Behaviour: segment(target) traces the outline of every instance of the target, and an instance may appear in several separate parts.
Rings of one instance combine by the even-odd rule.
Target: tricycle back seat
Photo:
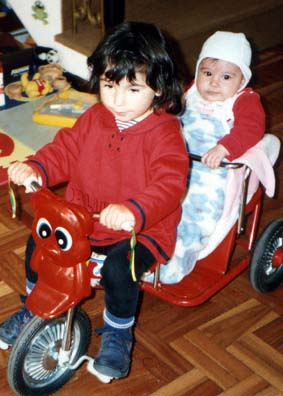
[[[207,246],[201,253],[194,269],[179,282],[172,284],[162,283],[159,277],[160,271],[160,263],[154,270],[154,280],[147,281],[147,276],[142,284],[142,289],[166,301],[177,305],[190,306],[201,304],[222,288],[248,267],[250,252],[254,243],[259,222],[263,188],[264,187],[268,196],[273,196],[275,191],[275,179],[273,167],[279,154],[280,148],[280,140],[274,135],[266,134],[260,142],[241,157],[234,161],[245,165],[239,169],[232,169],[228,171],[225,202],[223,213]],[[231,258],[238,245],[244,248],[244,258],[231,262]]]

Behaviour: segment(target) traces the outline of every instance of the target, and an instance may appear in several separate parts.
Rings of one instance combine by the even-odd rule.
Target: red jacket
[[[244,89],[242,94],[238,97],[233,106],[234,120],[234,125],[229,134],[226,135],[217,142],[221,144],[229,151],[230,155],[226,158],[231,161],[239,157],[262,139],[265,131],[265,112],[261,103],[260,97],[258,93],[254,92],[251,88],[248,87]]]
[[[41,175],[44,185],[51,186],[67,180],[66,200],[86,207],[90,212],[99,212],[110,203],[121,203],[132,211],[136,221],[135,230],[138,235],[138,240],[148,247],[158,261],[163,262],[167,261],[174,249],[176,237],[176,228],[180,219],[181,209],[180,202],[186,187],[186,180],[188,169],[188,157],[180,130],[179,120],[174,116],[163,112],[159,114],[152,114],[137,124],[120,132],[117,127],[113,115],[101,104],[96,104],[85,112],[77,121],[73,128],[64,128],[59,131],[52,142],[43,147],[28,161]],[[115,231],[107,228],[98,222],[94,222],[91,243],[95,245],[108,245],[129,237],[129,233],[125,231]]]

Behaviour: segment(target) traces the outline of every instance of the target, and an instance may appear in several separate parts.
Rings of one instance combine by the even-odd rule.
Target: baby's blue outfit
[[[182,203],[182,217],[177,229],[177,239],[174,253],[167,265],[161,265],[160,280],[164,283],[176,283],[192,271],[201,252],[207,245],[210,237],[214,231],[223,211],[226,186],[227,169],[223,168],[212,169],[201,163],[192,160],[188,180],[188,191]],[[221,138],[230,131],[234,124],[233,105],[239,94],[222,102],[208,102],[203,100],[199,94],[194,83],[186,95],[186,109],[181,118],[183,133],[189,152],[200,155],[200,156],[216,145]]]

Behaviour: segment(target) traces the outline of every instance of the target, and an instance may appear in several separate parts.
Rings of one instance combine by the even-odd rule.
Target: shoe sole
[[[106,375],[103,374],[97,371],[93,366],[94,365],[88,365],[87,370],[93,375],[100,381],[105,384],[107,384],[111,382],[114,378],[114,377]]]
[[[89,373],[90,372],[98,378],[101,382],[105,383],[109,383],[114,379],[118,379],[126,377],[128,373],[128,369],[125,373],[118,372],[106,366],[98,365],[94,362],[94,364],[89,367],[88,368]]]
[[[6,343],[2,340],[0,338],[0,348],[1,350],[5,350],[9,349],[9,348],[11,345],[7,343]]]

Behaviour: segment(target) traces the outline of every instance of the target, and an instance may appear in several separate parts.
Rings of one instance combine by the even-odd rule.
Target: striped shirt
[[[116,119],[115,118],[116,124],[119,130],[122,131],[127,128],[132,126],[138,123],[138,121],[134,120],[126,121],[122,121],[117,119],[117,118]]]

